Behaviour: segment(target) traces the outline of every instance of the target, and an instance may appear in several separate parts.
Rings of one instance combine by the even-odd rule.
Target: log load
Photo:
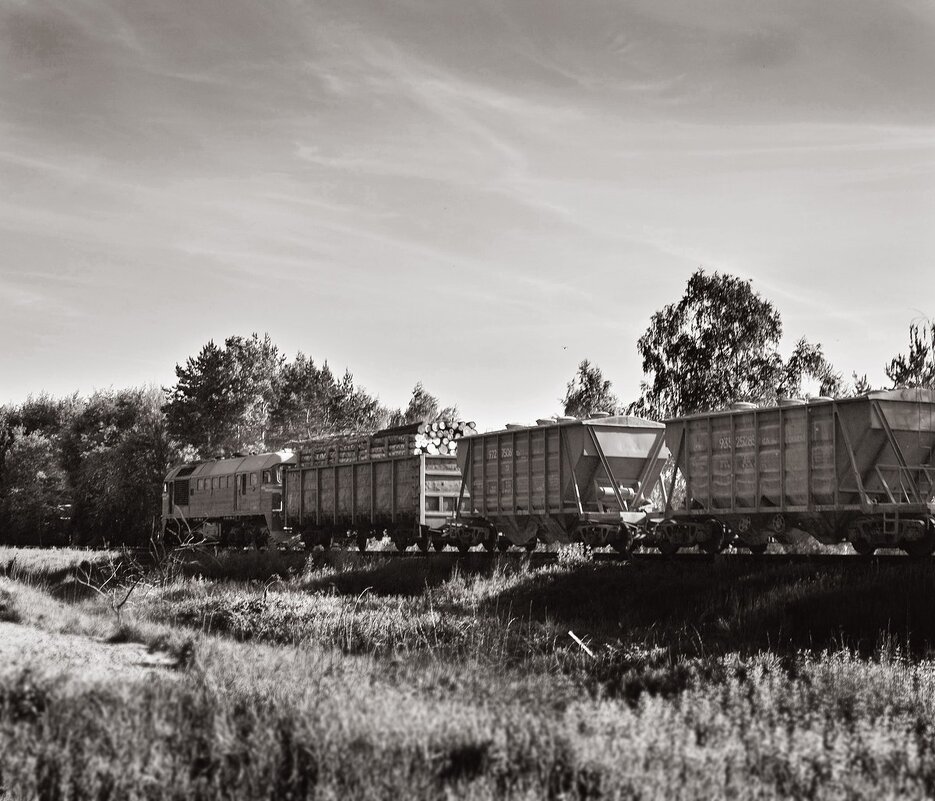
[[[382,430],[369,435],[365,434],[338,435],[319,439],[290,443],[298,453],[301,465],[317,465],[344,464],[407,456],[434,455],[448,455],[453,456],[457,454],[457,439],[477,434],[475,422],[438,420],[433,422],[414,423]]]

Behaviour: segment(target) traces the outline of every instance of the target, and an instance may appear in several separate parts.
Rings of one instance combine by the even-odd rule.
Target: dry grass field
[[[638,561],[628,564],[595,564],[574,552],[545,567],[519,561],[332,558],[329,562],[275,553],[201,554],[180,559],[134,560],[120,554],[0,549],[0,638],[17,645],[0,653],[0,799],[590,798],[918,798],[935,796],[935,571],[928,564],[855,561],[847,566],[773,565],[724,558],[708,563]]]

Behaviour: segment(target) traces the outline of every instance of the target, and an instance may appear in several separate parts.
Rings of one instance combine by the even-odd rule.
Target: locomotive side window
[[[441,500],[439,496],[426,496],[425,501],[425,511],[435,512],[440,511],[440,500]]]
[[[263,484],[267,484],[271,483],[271,475],[269,470],[264,470],[262,474],[262,478]]]
[[[256,486],[258,482],[258,477],[256,472],[250,474],[250,482],[251,486]]]

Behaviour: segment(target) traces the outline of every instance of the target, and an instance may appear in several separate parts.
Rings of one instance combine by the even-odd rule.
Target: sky
[[[883,365],[908,345],[908,325],[935,315],[935,7],[929,0],[710,0],[395,0],[0,0],[0,402],[21,402],[28,394],[174,383],[174,368],[210,340],[265,331],[291,357],[299,350],[354,377],[389,406],[404,406],[416,381],[486,429],[554,414],[580,359],[596,362],[624,401],[636,398],[642,374],[636,342],[654,312],[679,299],[691,274],[700,267],[744,277],[782,313],[786,356],[801,335],[820,343],[837,369],[884,386]]]

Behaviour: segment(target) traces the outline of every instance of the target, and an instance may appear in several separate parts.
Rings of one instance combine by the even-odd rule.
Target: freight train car
[[[328,548],[335,539],[348,537],[356,542],[360,550],[365,550],[369,540],[388,534],[401,551],[414,544],[425,550],[433,543],[440,546],[443,541],[441,530],[455,514],[460,490],[460,479],[453,440],[446,436],[440,447],[423,435],[424,423],[378,431],[373,435],[338,437],[295,443],[296,463],[285,470],[286,525],[299,534],[308,549],[319,545]]]
[[[871,554],[877,548],[900,548],[913,555],[927,555],[935,551],[935,392],[923,389],[898,389],[847,399],[788,400],[773,408],[757,408],[741,403],[726,411],[688,416],[666,421],[666,440],[675,460],[664,521],[656,528],[657,545],[667,553],[693,544],[715,552],[734,536],[749,549],[762,552],[771,538],[782,540],[802,531],[824,544],[849,541],[860,554]],[[675,498],[678,482],[684,482],[684,492]]]
[[[282,482],[282,468],[295,459],[291,452],[285,451],[182,464],[172,469],[165,478],[162,501],[162,528],[167,540],[178,542],[191,538],[226,545],[238,546],[288,543],[290,535],[284,528]]]
[[[611,417],[605,415],[586,420],[571,418],[540,420],[536,426],[509,426],[504,430],[468,437],[458,442],[458,461],[463,479],[459,518],[453,530],[469,543],[472,531],[481,540],[491,532],[502,532],[511,542],[533,548],[538,540],[548,543],[583,542],[594,547],[609,545],[622,552],[629,551],[636,536],[648,522],[649,497],[669,454],[664,444],[664,426],[660,423],[627,416]]]

